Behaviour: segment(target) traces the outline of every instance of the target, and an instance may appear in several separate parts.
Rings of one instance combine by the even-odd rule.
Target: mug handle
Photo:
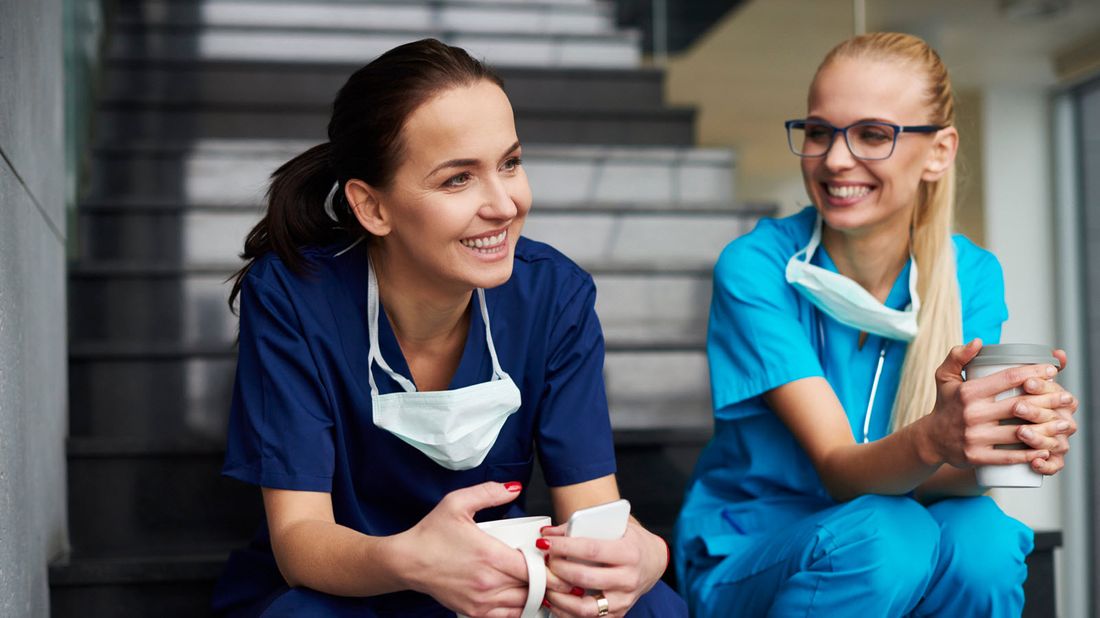
[[[528,597],[522,613],[522,618],[538,618],[545,595],[547,579],[546,568],[543,555],[539,552],[532,550],[528,551],[519,550],[524,557],[527,564],[529,582],[528,587]]]

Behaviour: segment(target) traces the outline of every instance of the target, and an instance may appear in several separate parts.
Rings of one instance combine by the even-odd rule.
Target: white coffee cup
[[[527,599],[521,617],[526,618],[550,618],[550,613],[541,606],[545,595],[547,574],[543,553],[536,548],[535,543],[541,535],[541,528],[552,525],[550,516],[531,516],[479,523],[478,527],[495,538],[520,551],[523,555],[527,565],[529,586]]]
[[[998,344],[984,346],[964,369],[966,379],[981,378],[1005,369],[1025,365],[1046,363],[1060,366],[1059,361],[1051,355],[1051,348],[1034,344]],[[1032,469],[1029,463],[977,466],[976,475],[978,484],[985,487],[1041,487],[1044,476]],[[1022,388],[1018,387],[996,394],[995,401],[1026,394]],[[1001,425],[1019,425],[1031,423],[1022,419],[1013,418],[1000,420]],[[1025,450],[1029,447],[1021,443],[994,446],[1003,449]]]

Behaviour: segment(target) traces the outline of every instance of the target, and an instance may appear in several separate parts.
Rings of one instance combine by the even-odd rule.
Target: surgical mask
[[[822,311],[838,321],[859,330],[895,340],[912,341],[918,332],[917,318],[921,303],[917,293],[918,272],[916,261],[911,259],[909,286],[911,303],[906,310],[901,311],[887,307],[856,282],[840,274],[809,263],[820,242],[823,223],[819,214],[814,231],[807,246],[790,258],[786,268],[786,281]]]
[[[392,370],[380,353],[378,332],[379,304],[378,283],[373,267],[368,260],[368,320],[369,344],[368,371],[371,393],[373,420],[375,425],[389,432],[420,451],[441,466],[453,470],[469,470],[481,464],[495,443],[501,429],[509,416],[518,410],[521,404],[520,391],[500,366],[493,342],[484,291],[476,290],[485,328],[486,339],[493,366],[493,375],[489,381],[454,390],[419,392],[411,381]],[[371,367],[374,362],[404,390],[380,395]]]

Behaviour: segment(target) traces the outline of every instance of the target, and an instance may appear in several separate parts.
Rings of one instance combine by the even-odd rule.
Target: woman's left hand
[[[620,618],[660,579],[668,565],[668,551],[664,541],[659,537],[647,531],[632,519],[622,539],[612,541],[565,537],[565,524],[543,529],[543,536],[549,547],[547,552],[549,566],[546,597],[556,617],[593,617],[602,616]],[[598,593],[606,599],[607,613],[601,614]]]
[[[1073,416],[1078,408],[1078,400],[1052,380],[1040,380],[1031,378],[1022,385],[1025,393],[1033,396],[1058,394],[1059,400],[1048,407],[1033,405],[1018,406],[1014,413],[1017,417],[1035,424],[1021,426],[1017,431],[1017,437],[1031,448],[1048,450],[1051,454],[1048,459],[1039,458],[1032,461],[1031,466],[1037,472],[1047,475],[1052,475],[1064,468],[1064,458],[1069,449],[1068,438],[1077,430],[1077,424]],[[1060,363],[1060,371],[1065,369],[1068,361],[1066,354],[1063,350],[1057,350],[1053,353]]]

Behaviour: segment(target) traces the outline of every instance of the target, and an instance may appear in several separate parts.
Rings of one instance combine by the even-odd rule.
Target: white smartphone
[[[626,532],[630,510],[630,503],[624,499],[577,510],[572,514],[567,523],[567,536],[609,540],[615,540],[621,538]]]

